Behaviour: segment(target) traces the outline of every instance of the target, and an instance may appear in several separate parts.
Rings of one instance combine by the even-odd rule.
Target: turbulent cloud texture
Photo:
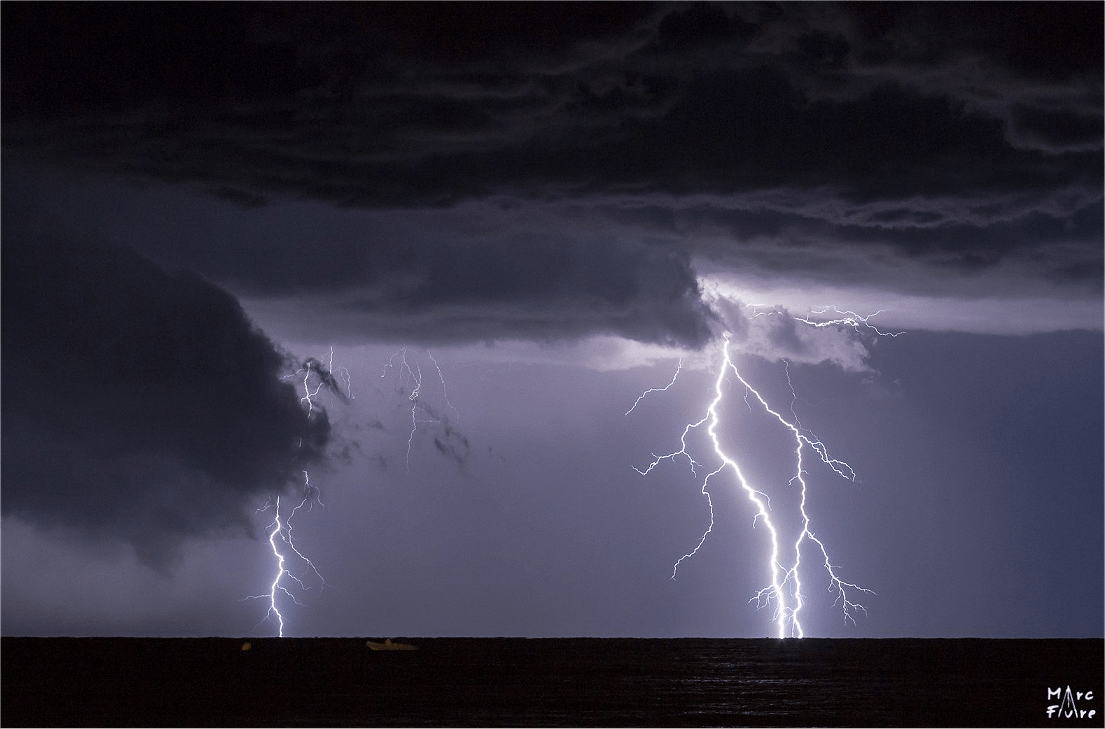
[[[234,298],[191,273],[168,273],[128,250],[89,244],[16,240],[4,236],[3,295],[4,511],[47,527],[70,527],[83,534],[130,543],[144,562],[161,569],[170,565],[181,542],[189,537],[250,530],[250,514],[260,496],[276,493],[302,476],[300,469],[320,460],[331,433],[326,414],[318,410],[309,420],[291,383],[281,379],[288,360],[265,335],[253,327]]]
[[[116,534],[160,563],[182,537],[242,526],[246,501],[296,479],[299,465],[318,459],[328,438],[326,417],[306,422],[291,384],[279,381],[283,357],[247,320],[238,302],[300,342],[451,344],[523,340],[545,344],[605,336],[698,350],[727,330],[746,353],[865,370],[868,350],[857,338],[795,326],[795,300],[754,301],[755,291],[781,292],[846,291],[867,301],[900,297],[899,309],[930,312],[923,326],[956,328],[963,301],[1012,320],[1039,311],[1023,331],[1098,325],[1103,273],[1101,4],[490,4],[417,3],[141,5],[6,4],[2,6],[4,197],[5,512]],[[72,230],[67,240],[104,239],[118,248],[33,237],[57,223],[59,204],[95,230]],[[154,192],[122,188],[123,180],[152,181]],[[451,442],[438,447],[460,461],[465,449]]]
[[[702,305],[695,275],[720,269],[813,284],[842,283],[920,295],[971,296],[991,287],[986,275],[1013,273],[1004,296],[1055,292],[1094,298],[1102,291],[1102,8],[1096,3],[943,5],[889,4],[400,4],[210,6],[181,8],[9,6],[4,11],[4,147],[11,155],[51,159],[68,167],[189,183],[233,204],[255,211],[294,198],[374,211],[458,211],[434,233],[381,235],[379,219],[361,237],[320,235],[295,247],[193,242],[171,254],[241,294],[262,296],[293,311],[304,296],[365,338],[424,337],[427,342],[506,338],[559,339],[601,334],[693,346],[703,343],[714,318]],[[494,215],[498,228],[477,227]]]
[[[716,381],[723,336],[745,375],[861,473],[865,483],[812,488],[810,506],[834,557],[891,606],[873,611],[871,635],[1058,635],[1100,627],[1100,538],[1100,376],[1105,224],[1102,3],[36,3],[0,2],[3,508],[6,623],[24,631],[86,624],[85,607],[156,615],[156,631],[230,629],[216,603],[241,606],[246,630],[259,617],[237,600],[272,584],[269,544],[230,545],[257,526],[265,498],[302,485],[342,437],[344,468],[319,481],[328,505],[303,521],[303,545],[338,587],[295,618],[299,635],[390,630],[448,634],[734,635],[733,615],[757,574],[734,566],[767,538],[738,491],[712,480],[716,501],[704,502],[702,472],[680,467],[643,484],[631,467],[702,417],[711,391],[727,393],[718,432],[736,442],[745,407],[737,380]],[[306,412],[302,366],[280,346],[315,355],[336,351],[349,409]],[[748,460],[795,497],[790,433],[776,450],[739,446]],[[161,575],[74,553],[72,535],[81,547],[123,542]],[[716,505],[718,528],[677,586],[666,567],[702,534]],[[153,596],[120,607],[113,580],[132,570]],[[845,311],[870,314],[887,339],[862,326],[817,326]],[[312,384],[338,388],[316,359]],[[38,606],[76,617],[59,624]]]

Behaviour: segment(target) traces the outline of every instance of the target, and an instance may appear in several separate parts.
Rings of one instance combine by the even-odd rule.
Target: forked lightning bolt
[[[325,385],[335,392],[341,393],[333,373],[334,350],[331,346],[328,365],[324,369],[317,360],[310,358],[305,362],[305,366],[293,373],[282,378],[286,379],[303,374],[303,383],[304,396],[300,398],[300,403],[306,403],[308,419],[313,414],[314,406],[314,398]],[[350,400],[354,399],[351,390],[351,384],[349,372],[345,367],[339,367],[338,371],[341,375],[346,385],[345,399]],[[316,375],[318,382],[312,390],[308,382],[313,371]]]
[[[283,637],[284,617],[279,608],[279,599],[282,595],[295,604],[302,605],[286,584],[289,579],[304,590],[311,589],[302,579],[309,574],[313,574],[321,586],[325,588],[326,582],[312,561],[299,551],[293,539],[292,521],[298,511],[304,508],[310,511],[316,501],[322,507],[321,491],[311,483],[308,472],[303,470],[303,495],[299,504],[293,508],[285,520],[281,520],[281,500],[279,496],[258,511],[266,511],[272,506],[275,512],[274,519],[266,528],[268,532],[268,540],[276,562],[276,569],[268,593],[244,598],[266,600],[269,606],[265,616],[259,625],[269,619],[276,624],[279,636]],[[308,420],[314,413],[314,399],[325,385],[341,395],[341,390],[333,375],[334,351],[331,347],[329,362],[325,369],[317,360],[308,359],[303,367],[282,379],[303,376],[302,384],[304,395],[299,399],[305,406]],[[346,384],[344,399],[353,400],[349,372],[343,366],[337,370]],[[300,566],[302,576],[298,576],[288,568],[288,559],[293,559]],[[318,380],[312,389],[311,382],[312,372]]]
[[[680,438],[680,449],[664,455],[653,454],[653,460],[644,470],[634,467],[641,475],[647,475],[663,461],[685,458],[695,476],[703,465],[690,454],[687,438],[703,425],[719,465],[703,477],[701,488],[709,507],[709,524],[694,548],[675,562],[672,574],[674,580],[681,562],[695,556],[714,528],[714,509],[709,487],[712,478],[729,469],[754,509],[753,527],[762,522],[768,534],[770,547],[766,567],[771,582],[748,600],[759,608],[774,604],[773,620],[778,638],[804,636],[800,618],[803,605],[802,581],[800,573],[802,545],[807,540],[818,548],[829,579],[829,590],[835,593],[835,605],[840,605],[846,621],[855,623],[855,612],[867,610],[853,599],[855,593],[875,594],[871,591],[840,578],[830,561],[826,545],[811,530],[811,519],[807,509],[807,490],[805,460],[811,451],[838,476],[855,481],[855,474],[849,464],[831,457],[825,445],[801,424],[794,413],[794,398],[791,404],[793,422],[771,407],[765,399],[741,374],[731,357],[729,337],[726,333],[722,349],[723,357],[714,386],[714,395],[702,419],[686,425]],[[730,376],[735,377],[745,391],[744,400],[751,410],[754,402],[790,432],[794,440],[795,466],[789,483],[799,485],[801,529],[792,546],[793,557],[784,557],[779,532],[772,520],[770,498],[765,492],[754,487],[742,471],[740,464],[718,435],[719,412]],[[833,310],[843,318],[827,322],[802,321],[812,326],[842,325],[856,328],[865,327],[881,336],[896,336],[901,333],[882,333],[867,322],[868,317]],[[630,413],[645,394],[669,389],[676,382],[674,377],[667,387],[647,390],[626,414]],[[789,365],[785,371],[790,384]],[[784,566],[784,559],[790,561],[790,566]],[[791,384],[792,399],[796,395]]]
[[[318,499],[317,489],[310,485],[307,472],[303,470],[305,481],[305,491],[303,499],[291,512],[285,521],[281,521],[279,495],[275,500],[275,514],[273,522],[268,526],[268,540],[276,561],[276,571],[268,593],[256,596],[251,596],[246,599],[263,599],[268,601],[269,607],[261,623],[272,619],[276,624],[279,636],[283,638],[284,618],[278,606],[278,597],[282,594],[296,605],[302,605],[285,584],[286,580],[291,580],[304,590],[310,589],[301,577],[297,576],[286,567],[289,552],[306,568],[306,572],[312,572],[324,588],[326,583],[312,561],[305,556],[296,548],[293,538],[292,521],[297,511],[305,506],[310,510],[312,506],[312,488],[315,492],[315,499]],[[261,510],[268,510],[268,505]]]
[[[804,317],[796,317],[797,320],[814,327],[821,328],[837,325],[849,326],[856,330],[867,329],[879,336],[897,337],[905,332],[885,332],[870,324],[868,320],[883,312],[881,310],[869,315],[864,316],[848,310],[842,312],[834,306],[826,306],[809,313],[816,315],[823,315],[831,309],[833,313],[839,315],[839,318],[822,321],[814,321]]]

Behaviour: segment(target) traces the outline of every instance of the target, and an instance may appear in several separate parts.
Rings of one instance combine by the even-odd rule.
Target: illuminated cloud
[[[717,274],[765,283],[759,288],[828,289],[870,299],[889,294],[969,308],[972,301],[1073,300],[1077,314],[1053,317],[1055,328],[1088,326],[1083,311],[1102,291],[1101,72],[1100,6],[1067,3],[1061,13],[1032,4],[955,8],[784,3],[777,5],[528,6],[495,13],[459,5],[334,6],[324,13],[297,6],[211,7],[209,16],[183,12],[173,26],[151,10],[129,6],[58,12],[48,6],[6,10],[5,160],[45,158],[67,168],[189,184],[230,208],[241,207],[276,234],[166,239],[163,233],[128,242],[170,265],[192,268],[287,323],[304,316],[296,335],[431,343],[500,340],[565,341],[603,334],[697,349],[714,323],[695,282]],[[922,325],[955,328],[956,319],[933,317]],[[55,92],[47,101],[38,90],[44,78]],[[206,39],[201,55],[190,39],[202,33]],[[358,210],[357,224],[333,222]],[[118,53],[94,53],[109,41]]]
[[[834,556],[884,600],[869,628],[876,635],[1100,633],[1101,458],[1100,380],[1103,278],[1102,3],[586,3],[92,4],[2,3],[3,166],[4,628],[9,631],[208,631],[255,625],[257,602],[237,602],[270,586],[273,567],[257,513],[270,495],[304,485],[300,466],[322,462],[340,436],[349,467],[311,477],[336,505],[303,519],[304,548],[342,587],[296,617],[294,633],[434,632],[445,633],[733,635],[737,581],[731,556],[755,550],[762,531],[732,530],[733,546],[700,554],[676,592],[666,592],[668,559],[701,531],[700,483],[641,486],[633,469],[658,436],[704,407],[726,334],[743,374],[829,439],[869,482],[845,498],[814,487]],[[359,396],[338,414],[307,420],[283,347],[322,359],[335,346]],[[458,408],[433,389],[412,406],[411,378],[376,376],[398,347],[434,351]],[[909,333],[891,341],[801,324],[823,305],[870,315],[881,329]],[[1013,606],[1007,613],[946,609],[945,594]],[[115,585],[136,569],[145,581],[133,604],[118,610]],[[623,416],[641,393],[668,383],[680,361],[679,383]],[[168,610],[157,581],[172,581],[188,610]],[[67,568],[42,576],[29,564],[38,553]],[[120,541],[137,555],[85,556]],[[981,579],[960,557],[998,566]],[[1087,589],[1089,601],[1046,599]],[[82,590],[92,611],[72,608]]]

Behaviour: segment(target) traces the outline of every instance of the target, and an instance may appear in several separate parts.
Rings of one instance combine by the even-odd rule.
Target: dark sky
[[[318,569],[293,556],[280,602],[285,635],[774,636],[779,607],[786,632],[820,636],[1102,636],[1105,587],[1103,377],[1103,6],[1099,3],[466,4],[4,3],[0,6],[2,85],[2,632],[7,635],[265,635],[277,632],[264,599],[277,569],[268,536],[279,499],[281,524],[294,512],[295,545]],[[771,529],[781,548],[779,594],[758,610],[755,596],[772,583]],[[843,479],[818,458],[817,443],[847,465]]]

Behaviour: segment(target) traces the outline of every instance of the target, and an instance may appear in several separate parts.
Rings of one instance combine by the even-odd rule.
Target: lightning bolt
[[[824,306],[817,310],[811,310],[810,314],[819,315],[824,314],[830,310],[835,314],[839,315],[839,318],[822,321],[813,321],[806,317],[795,317],[796,320],[817,328],[822,328],[836,325],[849,326],[855,330],[867,329],[872,331],[879,336],[898,337],[906,332],[884,332],[868,322],[870,318],[882,313],[882,309],[869,315],[862,316],[852,311],[841,311],[834,306]]]
[[[390,368],[398,371],[401,387],[408,379],[412,386],[408,399],[411,404],[411,428],[407,441],[405,468],[410,471],[410,459],[414,438],[420,424],[435,424],[441,421],[424,405],[420,410],[432,416],[428,418],[419,418],[420,405],[419,400],[422,387],[422,373],[420,363],[415,359],[412,364],[408,360],[409,349],[404,347],[394,353],[382,369],[381,378],[385,378]],[[445,402],[459,419],[459,413],[449,400],[446,387],[446,381],[440,366],[431,353],[427,350],[427,355],[435,369],[441,384]]]
[[[626,411],[625,415],[628,416],[637,406],[644,397],[653,392],[664,392],[674,385],[682,368],[682,358],[680,358],[675,372],[671,381],[669,384],[662,388],[651,388],[642,393],[636,400],[629,410]]]
[[[320,362],[313,358],[308,358],[302,367],[290,375],[286,375],[281,379],[286,379],[303,375],[302,383],[304,394],[299,401],[306,404],[308,419],[314,412],[314,399],[322,388],[326,387],[340,394],[341,390],[333,374],[335,370],[333,364],[334,350],[331,346],[328,365],[324,368]],[[343,397],[347,400],[354,399],[351,390],[351,379],[348,371],[344,366],[337,369],[346,384],[346,393]],[[313,390],[310,386],[309,381],[313,371],[316,375],[318,381]]]
[[[275,623],[279,636],[283,637],[285,621],[279,605],[281,595],[296,605],[302,605],[288,586],[288,582],[294,582],[302,591],[311,589],[303,580],[312,573],[323,589],[327,583],[313,562],[295,546],[292,523],[295,516],[301,509],[312,510],[315,502],[324,507],[320,489],[312,484],[307,470],[302,470],[304,480],[301,500],[291,511],[285,520],[281,520],[281,499],[279,495],[257,512],[267,511],[270,507],[274,507],[274,519],[266,528],[268,539],[276,564],[275,573],[267,593],[243,598],[268,601],[268,609],[258,626],[267,621]],[[302,375],[303,396],[299,399],[305,408],[308,420],[313,414],[316,408],[314,400],[324,386],[352,401],[351,379],[347,368],[339,367],[337,371],[345,382],[345,392],[344,396],[334,376],[334,350],[331,346],[328,364],[324,367],[317,359],[309,358],[299,370],[281,379],[297,378]],[[289,559],[302,567],[301,575],[296,575],[287,566]],[[318,381],[312,388],[311,381],[312,372]]]
[[[807,508],[806,460],[813,454],[838,476],[854,482],[857,475],[848,463],[831,457],[826,446],[810,431],[802,426],[793,408],[797,397],[790,378],[789,365],[784,359],[786,378],[791,390],[790,420],[769,405],[760,392],[747,381],[738,369],[731,356],[729,334],[725,333],[721,359],[713,389],[714,395],[702,418],[686,425],[680,438],[680,449],[663,455],[652,454],[653,459],[645,469],[633,467],[640,475],[647,475],[662,462],[686,459],[693,475],[697,476],[702,464],[691,455],[688,444],[691,434],[704,426],[714,456],[720,464],[703,477],[700,491],[706,499],[709,509],[709,524],[694,548],[675,562],[671,577],[675,579],[681,563],[695,555],[703,545],[715,525],[715,516],[710,487],[711,481],[724,471],[731,471],[739,487],[754,508],[753,527],[762,522],[767,532],[770,548],[765,568],[771,582],[748,600],[760,609],[774,604],[773,622],[778,637],[804,637],[800,614],[804,606],[800,569],[802,547],[807,541],[819,550],[829,581],[828,590],[835,593],[834,606],[840,605],[846,622],[854,624],[856,614],[867,610],[852,597],[858,593],[876,594],[872,591],[842,579],[831,562],[826,545],[811,529],[811,518]],[[793,437],[795,464],[789,484],[798,486],[800,530],[790,549],[793,553],[789,566],[785,565],[779,530],[773,521],[770,497],[763,491],[754,487],[718,433],[720,421],[719,409],[726,396],[726,386],[732,376],[744,389],[744,401],[751,412],[754,402],[767,414],[774,418]],[[867,322],[874,314],[864,317],[851,312],[843,312],[831,307],[840,318],[822,322],[801,318],[796,319],[812,326],[849,326],[856,330],[867,329],[880,336],[897,336],[903,333],[882,332]],[[645,395],[670,388],[675,382],[679,372],[677,367],[676,375],[666,387],[649,389],[641,395],[625,415],[630,414]],[[825,308],[811,314],[819,315],[829,310]]]
[[[313,573],[323,589],[327,583],[311,560],[301,553],[295,545],[293,537],[292,519],[301,508],[307,507],[308,512],[313,506],[312,493],[320,505],[318,489],[310,484],[308,473],[304,470],[305,485],[303,498],[299,504],[293,508],[286,520],[282,522],[280,514],[281,505],[279,495],[275,500],[275,517],[268,527],[268,540],[276,562],[276,571],[268,593],[246,598],[266,600],[269,606],[265,616],[258,624],[259,626],[269,619],[276,624],[279,637],[283,637],[284,617],[279,608],[278,597],[282,595],[297,605],[303,605],[285,584],[289,579],[305,591],[310,589],[303,579],[290,571],[286,566],[289,551],[300,564],[305,566],[304,574]],[[270,504],[261,510],[266,510],[274,504]]]

